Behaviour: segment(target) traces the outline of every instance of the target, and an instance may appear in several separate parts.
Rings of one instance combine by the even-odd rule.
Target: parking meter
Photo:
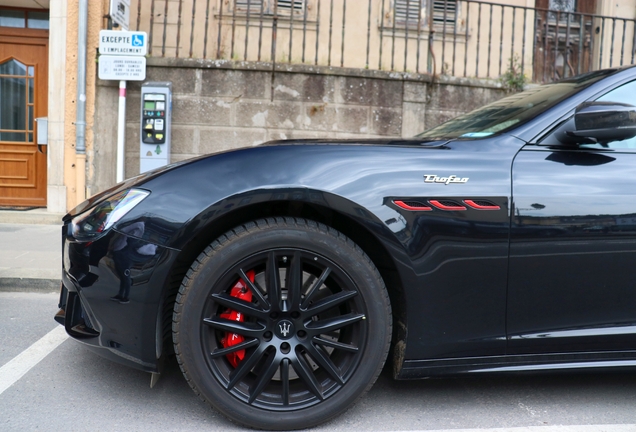
[[[170,164],[171,134],[172,82],[145,82],[141,88],[141,119],[140,142],[140,173],[141,173]]]

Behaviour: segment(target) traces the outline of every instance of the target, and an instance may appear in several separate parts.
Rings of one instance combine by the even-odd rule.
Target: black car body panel
[[[635,68],[616,71],[515,129],[480,139],[345,141],[285,141],[202,157],[134,178],[100,195],[65,217],[64,284],[70,298],[80,298],[82,311],[73,320],[67,305],[66,324],[69,334],[90,345],[111,352],[110,357],[145,370],[156,372],[170,318],[175,288],[195,256],[215,238],[236,225],[261,216],[290,216],[310,214],[319,220],[335,220],[373,259],[383,275],[395,276],[385,281],[399,311],[394,353],[396,377],[411,378],[451,373],[633,365],[636,358],[636,292],[633,288],[636,228],[634,153],[534,145],[580,103],[636,77]],[[91,244],[75,241],[69,228],[72,218],[113,193],[133,187],[150,191],[150,195],[123,217],[108,234]],[[131,284],[128,304],[111,300],[125,284]],[[85,315],[89,329],[84,334],[72,331]],[[143,230],[132,231],[133,224],[142,224]],[[117,269],[130,268],[129,275]]]

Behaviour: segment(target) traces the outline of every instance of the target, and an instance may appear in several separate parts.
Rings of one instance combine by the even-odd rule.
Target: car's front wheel
[[[271,218],[256,221],[237,227],[215,240],[195,261],[183,282],[176,301],[173,322],[173,337],[178,361],[186,378],[195,392],[232,420],[251,427],[284,430],[311,427],[342,413],[374,383],[385,361],[391,336],[391,316],[389,300],[383,281],[370,259],[355,243],[338,231],[316,222],[294,218]]]

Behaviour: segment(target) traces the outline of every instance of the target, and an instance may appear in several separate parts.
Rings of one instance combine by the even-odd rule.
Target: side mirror
[[[588,102],[580,105],[576,108],[574,118],[574,130],[566,130],[565,135],[569,138],[568,141],[578,144],[582,144],[599,143],[605,145],[610,142],[628,139],[636,136],[636,107],[628,104],[613,102]]]

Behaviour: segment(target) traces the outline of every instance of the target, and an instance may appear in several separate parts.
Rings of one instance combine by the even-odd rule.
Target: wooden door
[[[594,39],[593,24],[594,20],[593,15],[596,10],[596,0],[536,0],[535,5],[537,9],[535,28],[536,32],[535,39],[533,81],[538,82],[551,82],[583,73],[591,70]]]
[[[48,31],[44,30],[4,28],[0,26],[0,207],[45,207],[47,191],[47,148],[36,145],[36,117],[47,117],[48,47]]]

